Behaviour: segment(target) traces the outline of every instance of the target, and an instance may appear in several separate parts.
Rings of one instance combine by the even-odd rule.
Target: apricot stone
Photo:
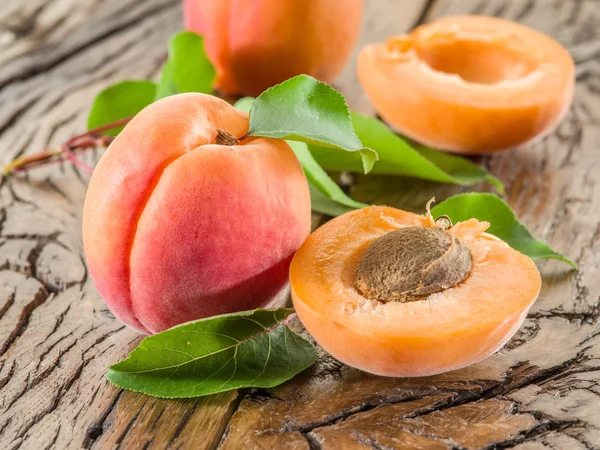
[[[184,13],[186,28],[204,36],[207,54],[216,67],[217,75],[216,88],[228,94],[257,95],[266,89],[298,74],[307,74],[329,83],[338,75],[350,56],[358,35],[362,18],[363,0],[184,0]]]
[[[293,255],[310,232],[310,197],[307,182],[297,158],[285,141],[262,138],[248,138],[233,146],[215,144],[219,128],[240,138],[248,132],[249,116],[216,97],[200,94],[182,94],[161,100],[144,109],[122,131],[99,161],[90,183],[83,212],[83,240],[90,272],[98,290],[111,310],[120,320],[146,334],[158,332],[184,322],[214,315],[268,306],[287,283],[289,265]]]

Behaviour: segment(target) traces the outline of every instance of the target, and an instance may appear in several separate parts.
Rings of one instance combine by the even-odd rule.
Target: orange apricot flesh
[[[571,105],[574,89],[574,63],[566,49],[553,39],[528,27],[498,18],[479,16],[455,16],[443,18],[417,28],[410,34],[389,38],[386,43],[366,46],[360,53],[357,68],[360,81],[375,107],[383,118],[400,132],[421,143],[440,149],[463,154],[489,153],[520,146],[544,135],[556,126]]]
[[[538,294],[541,286],[540,274],[531,259],[510,247],[503,241],[485,232],[490,224],[472,219],[457,224],[449,229],[472,253],[472,268],[467,278],[462,283],[417,301],[405,302],[383,302],[367,299],[354,287],[355,273],[360,257],[370,244],[386,233],[408,226],[433,227],[437,226],[431,215],[418,215],[387,207],[372,206],[347,213],[332,220],[313,233],[297,252],[290,267],[290,279],[294,306],[304,326],[323,348],[335,358],[351,366],[377,375],[410,377],[433,375],[467,366],[484,359],[501,348],[517,331]]]

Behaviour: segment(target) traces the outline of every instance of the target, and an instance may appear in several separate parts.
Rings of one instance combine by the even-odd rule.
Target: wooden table
[[[500,16],[532,26],[560,40],[571,52],[577,63],[576,100],[565,120],[549,138],[527,148],[488,158],[483,163],[507,185],[506,199],[535,234],[580,264],[579,273],[556,261],[540,262],[545,286],[521,331],[499,354],[470,368],[426,379],[391,379],[365,375],[322,355],[317,366],[278,389],[236,392],[189,400],[161,400],[113,388],[105,379],[107,367],[127,354],[139,340],[139,335],[117,322],[107,310],[88,277],[81,244],[80,221],[88,175],[66,164],[0,180],[0,449],[87,448],[292,449],[442,449],[447,448],[600,449],[600,334],[599,329],[600,267],[600,119],[600,0],[368,0],[361,43],[376,41],[442,15],[473,13]],[[181,27],[180,3],[174,0],[5,0],[0,3],[0,163],[59,144],[85,127],[86,114],[96,93],[109,84],[125,78],[157,78],[169,35]],[[357,199],[422,211],[425,201],[434,195],[440,200],[462,189],[401,178],[358,176],[351,192]],[[351,64],[337,84],[355,109],[365,113],[373,112],[358,84]]]

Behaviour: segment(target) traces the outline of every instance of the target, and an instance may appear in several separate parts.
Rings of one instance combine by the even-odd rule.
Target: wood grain
[[[574,104],[562,125],[548,138],[526,148],[485,159],[486,166],[507,185],[507,199],[534,234],[579,263],[581,270],[575,273],[556,260],[539,264],[544,278],[543,291],[521,331],[501,353],[470,368],[425,379],[389,379],[368,375],[344,366],[322,353],[317,366],[277,389],[229,393],[193,400],[161,400],[113,388],[105,379],[106,368],[127,354],[141,337],[117,322],[103,304],[87,274],[81,244],[80,221],[88,176],[67,164],[38,170],[27,176],[0,180],[0,448],[157,448],[430,449],[458,448],[583,449],[600,448],[600,419],[597,413],[600,393],[599,277],[600,226],[599,221],[600,185],[594,180],[600,164],[596,144],[600,139],[600,2],[592,0],[368,0],[361,45],[404,32],[418,22],[443,15],[469,13],[494,15],[516,20],[557,38],[571,51],[577,63],[577,90]],[[109,84],[122,79],[156,78],[164,60],[168,36],[181,27],[180,2],[175,0],[31,0],[0,2],[0,163],[56,145],[84,128],[87,111],[95,94]],[[462,188],[391,177],[359,176],[351,193],[358,199],[422,211],[426,200],[434,195],[440,200]],[[346,94],[353,108],[370,115],[374,111],[357,83],[352,63],[336,85]],[[88,156],[90,164],[99,156],[99,151]]]

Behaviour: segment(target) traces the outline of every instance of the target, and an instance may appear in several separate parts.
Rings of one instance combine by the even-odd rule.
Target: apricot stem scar
[[[217,135],[215,139],[216,144],[220,145],[233,146],[238,145],[239,141],[235,136],[228,132],[224,130],[220,129],[217,130]]]

